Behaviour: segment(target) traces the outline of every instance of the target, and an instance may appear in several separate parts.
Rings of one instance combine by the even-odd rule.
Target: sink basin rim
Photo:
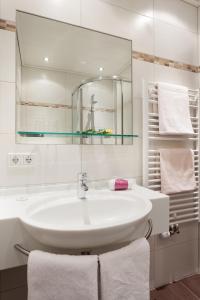
[[[138,222],[149,214],[152,208],[152,204],[150,200],[146,199],[141,199],[138,201],[142,201],[145,203],[144,207],[144,211],[138,216],[140,217],[129,217],[125,219],[121,219],[117,221],[113,221],[113,223],[107,224],[109,223],[99,224],[98,225],[92,224],[82,224],[76,227],[72,226],[73,227],[67,226],[63,227],[52,228],[50,224],[43,224],[38,221],[34,221],[31,217],[27,215],[25,211],[20,217],[21,222],[28,226],[31,226],[37,228],[37,229],[46,230],[53,232],[59,232],[57,231],[64,232],[72,232],[72,233],[77,231],[88,232],[101,230],[106,229],[110,229],[114,228],[128,225],[132,223]],[[126,197],[122,196],[125,200],[121,200],[123,201],[127,201],[131,202],[133,201],[130,197]],[[70,203],[82,201],[82,200],[74,198],[74,201],[69,201],[66,203]],[[35,212],[40,211],[38,210],[43,210],[46,208],[43,206],[40,207],[43,209],[36,209]],[[104,199],[100,200],[98,201],[108,201]],[[29,208],[29,204],[27,208]],[[93,200],[88,200],[91,201]]]

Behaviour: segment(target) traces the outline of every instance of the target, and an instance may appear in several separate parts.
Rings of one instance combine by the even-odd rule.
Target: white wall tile
[[[199,86],[198,77],[199,75],[195,73],[190,72],[176,69],[168,67],[157,65],[155,67],[155,82],[159,82],[158,81],[171,83],[173,84],[184,85],[192,89],[197,89]]]
[[[15,131],[15,83],[1,82],[0,83],[0,133],[14,133]]]
[[[62,108],[52,109],[48,107],[40,107],[34,106],[18,105],[17,108],[18,108],[17,129],[19,131],[28,131],[32,132],[36,131],[45,132],[63,132],[67,131],[72,132],[72,111],[68,110]],[[41,143],[44,144],[46,143],[46,137],[40,140]],[[64,138],[65,141],[67,139],[63,137],[59,140],[58,136],[59,144],[63,144],[59,142]],[[35,143],[35,139],[32,137],[32,143]]]
[[[35,14],[36,14],[51,18],[79,25],[80,23],[80,0],[41,0],[43,1],[37,0],[1,0],[0,17],[4,19],[15,21],[16,17],[16,10],[20,10]]]
[[[133,97],[138,98],[142,98],[143,96],[143,84],[146,83],[154,81],[154,73],[155,65],[147,62],[134,59],[133,58],[133,63],[132,68],[133,68],[132,72],[133,90]]]
[[[42,159],[42,167],[44,171],[44,183],[53,183],[58,182],[56,183],[77,182],[77,175],[81,170],[81,146],[71,145],[68,146],[64,145],[49,145],[45,146],[45,150],[42,154],[41,161]]]
[[[115,0],[101,0],[102,2],[106,2],[120,7],[146,16],[153,17],[153,0]]]
[[[83,170],[88,172],[89,180],[107,179],[111,178],[115,176],[120,177],[118,176],[127,177],[141,177],[141,167],[140,165],[141,159],[139,159],[140,155],[140,147],[136,146],[136,144],[140,140],[136,138],[134,142],[134,146],[108,146],[110,145],[102,146],[83,146]]]
[[[15,135],[0,134],[0,147],[1,151],[0,162],[1,169],[0,176],[0,186],[14,186],[32,184],[39,184],[43,183],[43,170],[41,167],[42,160],[41,159],[41,150],[39,146],[29,145],[24,146],[24,145],[15,145]],[[14,168],[8,167],[8,153],[19,152],[32,152],[36,153],[36,165],[33,167],[26,167]]]
[[[175,280],[179,280],[185,277],[193,274],[197,271],[198,261],[198,240],[194,240],[189,242],[185,243],[178,244],[172,247],[167,247],[162,249],[155,252],[155,287],[162,286],[171,282]]]
[[[157,20],[155,22],[155,54],[158,56],[190,64],[197,65],[198,63],[198,43],[197,34],[185,30],[167,23]]]
[[[66,74],[63,72],[52,71],[43,69],[36,68],[22,67],[22,100],[27,101],[44,103],[63,104],[67,104],[66,97],[66,85],[67,81],[66,78]]]
[[[155,0],[154,2],[155,14],[155,18],[159,19],[165,22],[185,29],[196,33],[197,31],[197,8],[184,2],[179,0]]]
[[[78,146],[47,145],[15,144],[15,135],[0,134],[0,147],[1,151],[0,162],[1,169],[0,176],[0,186],[17,186],[37,184],[54,183],[60,183],[75,182],[77,179],[77,175],[80,170],[81,166],[80,159],[81,156],[80,151],[80,147]],[[34,167],[8,167],[8,160],[7,156],[9,152],[14,153],[12,152],[20,153],[27,152],[31,152],[36,154],[35,163]]]
[[[133,49],[139,51],[149,53],[153,53],[153,22],[152,18],[147,17],[122,9],[119,7],[107,4],[98,0],[82,0],[81,15],[81,25],[89,28],[101,31],[107,33],[130,39],[132,39],[133,43]]]
[[[0,29],[0,81],[14,82],[15,80],[15,33],[9,31],[3,30]]]

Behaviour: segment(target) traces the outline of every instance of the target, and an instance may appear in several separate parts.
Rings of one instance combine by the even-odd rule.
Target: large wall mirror
[[[133,140],[132,76],[132,44],[130,40],[125,39],[45,18],[18,11],[17,16],[16,57],[16,129],[17,143],[62,144],[132,144]]]

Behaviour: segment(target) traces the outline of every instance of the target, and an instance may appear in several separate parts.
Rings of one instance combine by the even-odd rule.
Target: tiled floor
[[[177,282],[155,290],[151,292],[151,300],[200,300],[200,275],[196,275],[192,276]]]
[[[0,271],[0,300],[27,300],[27,268],[28,267],[24,266],[14,268]],[[200,300],[200,273],[199,275],[195,275],[187,278],[180,281],[155,290],[151,292],[151,300]]]

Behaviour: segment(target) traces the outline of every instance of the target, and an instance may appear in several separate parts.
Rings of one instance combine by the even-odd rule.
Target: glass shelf
[[[75,137],[79,137],[86,138],[91,136],[94,137],[110,137],[119,138],[135,138],[139,136],[135,134],[114,134],[104,133],[80,132],[40,132],[22,131],[17,131],[17,134],[21,135],[19,136],[32,137],[39,137],[50,136],[54,136]]]

